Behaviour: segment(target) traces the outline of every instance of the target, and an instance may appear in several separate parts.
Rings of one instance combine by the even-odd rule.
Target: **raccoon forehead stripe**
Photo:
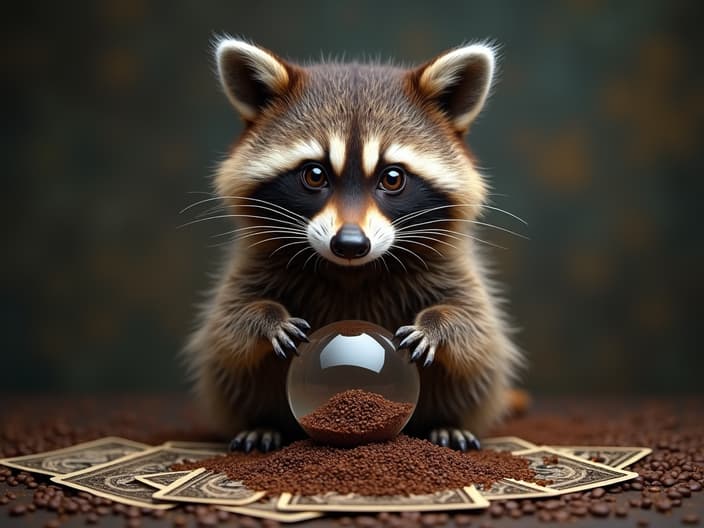
[[[325,151],[320,143],[311,138],[307,141],[300,141],[291,145],[275,145],[258,154],[256,158],[247,156],[248,157],[240,162],[245,164],[240,168],[246,173],[248,177],[258,181],[270,179],[281,173],[295,168],[306,160],[322,160],[325,156]]]
[[[334,134],[329,137],[329,154],[330,162],[335,172],[338,176],[341,175],[345,165],[346,149],[345,143],[340,135]]]
[[[394,143],[387,148],[383,156],[386,162],[403,164],[411,171],[431,183],[439,189],[467,197],[474,203],[483,200],[485,193],[485,189],[483,181],[472,165],[469,159],[458,153],[449,152],[440,154],[423,150],[418,150],[410,146]]]
[[[373,137],[364,142],[362,153],[362,166],[364,173],[367,177],[372,176],[375,168],[376,168],[379,158],[380,150],[380,143],[379,138]]]

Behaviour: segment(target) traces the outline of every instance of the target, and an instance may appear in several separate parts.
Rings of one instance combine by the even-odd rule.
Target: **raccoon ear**
[[[423,97],[436,103],[448,116],[455,130],[460,133],[466,132],[472,122],[480,112],[486,100],[491,86],[495,65],[495,51],[489,46],[481,44],[473,44],[451,50],[435,58],[412,72],[416,87]]]
[[[218,42],[215,53],[216,57],[218,74],[223,90],[235,108],[246,121],[253,121],[264,106],[273,98],[286,92],[290,85],[292,68],[282,60],[267,50],[243,41],[232,39],[225,39]]]

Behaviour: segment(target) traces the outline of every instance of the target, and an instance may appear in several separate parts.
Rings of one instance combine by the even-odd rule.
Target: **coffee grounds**
[[[491,435],[517,435],[537,443],[572,445],[641,445],[653,447],[653,454],[627,468],[641,474],[635,480],[593,490],[570,493],[554,499],[533,499],[494,501],[493,516],[488,511],[456,514],[407,512],[389,514],[330,517],[330,525],[346,528],[353,526],[372,528],[423,528],[453,523],[458,526],[536,525],[536,521],[550,523],[554,526],[573,525],[575,521],[597,525],[597,521],[643,527],[670,524],[700,524],[704,489],[704,424],[701,399],[639,403],[610,399],[599,402],[561,399],[544,400],[525,417],[512,420]],[[6,396],[0,423],[0,457],[24,455],[62,447],[108,435],[116,435],[156,445],[169,439],[215,441],[199,424],[202,419],[195,408],[183,400],[175,397],[89,399],[21,397]],[[210,525],[214,513],[220,522],[247,528],[273,528],[276,523],[217,510],[213,505],[182,505],[170,510],[145,510],[114,503],[108,499],[51,484],[47,477],[0,466],[0,516],[5,524],[19,528],[27,523],[54,528],[66,524],[79,525],[98,515],[101,525],[133,521],[135,514],[142,516],[145,523],[177,527]],[[599,518],[599,504],[607,504],[612,514]],[[14,507],[19,504],[26,504],[25,514]],[[9,516],[12,509],[17,517]]]
[[[413,403],[402,403],[391,401],[378,394],[358,389],[351,389],[334,395],[320,407],[311,413],[301,418],[300,423],[309,436],[320,443],[338,446],[353,446],[366,443],[386,441],[396,436],[413,412],[414,407]]]
[[[276,452],[253,459],[241,454],[227,455],[191,463],[173,466],[173,470],[192,469],[202,467],[227,474],[231,479],[243,481],[246,486],[256,490],[266,490],[273,494],[286,492],[310,495],[331,492],[381,496],[431,493],[475,484],[488,487],[501,478],[509,477],[521,480],[534,481],[535,475],[529,467],[529,461],[506,452],[484,451],[461,453],[435,445],[425,440],[400,435],[391,441],[380,443],[372,443],[351,448],[338,448],[320,445],[310,440],[298,441]]]

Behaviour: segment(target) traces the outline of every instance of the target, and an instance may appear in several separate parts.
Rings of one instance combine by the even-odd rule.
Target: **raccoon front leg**
[[[302,341],[308,341],[306,333],[312,327],[303,319],[289,316],[288,311],[279,303],[272,301],[262,300],[252,302],[244,306],[234,314],[227,324],[228,328],[234,335],[243,334],[251,338],[258,338],[267,340],[276,356],[284,360],[291,353],[298,354],[297,348],[294,339]]]
[[[205,314],[202,326],[191,338],[186,350],[196,382],[196,392],[200,403],[220,430],[238,440],[232,447],[246,450],[257,447],[263,450],[279,447],[282,434],[289,434],[295,423],[287,407],[284,387],[287,362],[280,360],[290,353],[296,353],[296,340],[307,340],[306,333],[310,328],[305,320],[291,317],[285,307],[275,301],[261,300],[242,302],[235,294],[219,297]]]
[[[411,362],[421,361],[424,367],[430,366],[439,353],[439,360],[461,375],[463,371],[473,371],[474,364],[482,355],[488,335],[489,322],[486,318],[486,310],[475,309],[466,305],[439,304],[427,308],[418,313],[413,325],[401,326],[394,335],[400,340],[398,349],[409,349]],[[457,354],[462,351],[462,355]]]

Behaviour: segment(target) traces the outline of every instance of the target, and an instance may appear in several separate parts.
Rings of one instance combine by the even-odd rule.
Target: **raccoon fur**
[[[505,413],[508,388],[522,357],[512,341],[474,232],[487,199],[487,187],[463,138],[486,101],[494,76],[495,55],[491,46],[476,44],[454,48],[417,67],[408,69],[392,65],[328,62],[302,66],[285,60],[267,50],[242,40],[227,38],[218,42],[215,54],[221,87],[246,126],[215,174],[215,191],[235,225],[235,237],[218,280],[186,349],[197,396],[223,435],[233,437],[233,449],[272,449],[303,434],[288,407],[284,381],[291,355],[308,332],[340,319],[370,320],[394,333],[400,349],[406,349],[420,372],[421,390],[417,408],[405,431],[409,434],[426,436],[436,443],[462,450],[479,447],[476,438]]]

